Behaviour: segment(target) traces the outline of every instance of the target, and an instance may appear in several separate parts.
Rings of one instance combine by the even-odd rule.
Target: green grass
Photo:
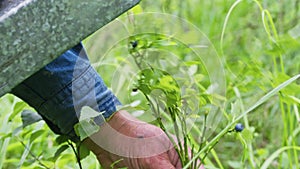
[[[275,3],[271,1],[241,0],[213,0],[209,1],[193,0],[165,0],[155,1],[143,0],[141,4],[122,16],[112,24],[100,30],[84,41],[92,63],[104,80],[126,106],[138,100],[140,104],[130,108],[131,112],[143,109],[144,113],[139,118],[158,125],[162,123],[170,134],[176,134],[172,113],[185,122],[186,118],[194,120],[193,126],[188,123],[178,123],[180,131],[189,136],[188,145],[194,148],[193,158],[200,157],[207,168],[287,168],[300,168],[299,150],[300,140],[300,92],[299,79],[300,67],[299,0],[282,0]],[[0,168],[66,168],[78,168],[75,157],[70,148],[63,152],[54,160],[54,155],[60,146],[55,141],[56,137],[42,121],[26,127],[22,129],[21,110],[30,108],[12,95],[6,95],[0,99],[0,119],[2,123],[0,127]],[[140,67],[163,71],[169,74],[160,73],[156,76],[152,74],[145,84],[138,80],[141,75],[136,73]],[[94,157],[91,155],[82,161],[83,168],[100,168]],[[154,18],[145,12],[167,13],[178,16],[189,22],[172,21],[171,15],[158,15]],[[227,132],[232,130],[236,123],[244,123],[245,129],[241,132]],[[172,107],[175,103],[180,109],[181,115],[177,110],[171,111],[161,109],[162,105]],[[148,85],[151,92],[147,92],[145,86],[150,83],[151,79],[164,79],[163,82],[159,81],[153,86]],[[133,50],[130,42],[138,40],[138,46]],[[136,95],[130,94],[134,87],[140,87]],[[174,84],[185,88],[184,92],[180,93]],[[162,116],[162,121],[153,120],[158,114]],[[173,102],[168,102],[164,99],[181,98]],[[128,13],[143,14],[132,17],[128,17]],[[223,85],[214,88],[212,81]],[[175,82],[168,80],[170,74]],[[181,150],[184,159],[185,149]],[[189,160],[185,160],[185,164],[190,164]],[[156,90],[164,91],[164,95]],[[32,133],[40,136],[35,138]],[[152,99],[156,97],[162,100]]]

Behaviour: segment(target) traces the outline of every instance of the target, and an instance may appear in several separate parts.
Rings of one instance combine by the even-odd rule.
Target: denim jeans
[[[26,102],[36,110],[41,115],[48,125],[55,133],[68,136],[75,141],[78,138],[75,133],[73,126],[78,122],[78,118],[80,115],[80,111],[83,106],[88,106],[100,113],[107,119],[116,111],[116,106],[121,104],[112,92],[108,89],[99,75],[91,66],[87,57],[87,55],[81,43],[67,51],[59,57],[14,88],[11,92]]]

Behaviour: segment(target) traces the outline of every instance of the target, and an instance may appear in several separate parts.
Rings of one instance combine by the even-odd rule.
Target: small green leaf
[[[45,130],[39,130],[31,134],[30,139],[31,142],[33,142],[36,138],[40,136],[44,133],[45,133]]]
[[[7,133],[9,134],[4,134],[1,138],[1,140],[3,140],[7,138],[12,137],[12,133]]]
[[[262,149],[258,149],[257,148],[256,153],[259,157],[260,159],[264,159],[268,157],[269,155],[269,150],[264,148],[260,148]]]
[[[247,128],[243,130],[241,134],[243,138],[247,141],[252,141],[253,139],[253,131],[251,131],[251,130]]]
[[[104,122],[105,120],[102,115],[102,114],[87,106],[86,106],[82,108],[81,113],[79,120],[80,121],[76,124],[74,126],[75,133],[79,136],[81,141],[95,133],[99,131],[100,127],[97,125],[95,121],[94,122],[95,117],[100,117]]]
[[[56,161],[61,154],[70,147],[67,145],[63,145],[61,146],[57,149],[53,158],[54,161]]]
[[[55,141],[58,145],[59,143],[59,145],[64,143],[68,141],[69,139],[69,137],[64,135],[61,135],[59,136],[55,139]]]
[[[90,151],[84,144],[80,144],[80,146],[76,148],[80,148],[79,149],[80,156],[79,156],[81,160],[87,157],[88,155],[89,157]]]
[[[32,129],[26,130],[23,129],[23,130],[20,134],[21,137],[24,138],[29,134],[31,134],[33,130]]]
[[[21,126],[16,128],[15,128],[12,133],[13,136],[15,136],[19,134],[23,129],[23,127]]]
[[[84,120],[93,118],[98,116],[102,114],[98,112],[91,108],[87,106],[85,106],[81,109],[81,112],[80,116],[79,121],[83,121]]]
[[[92,120],[84,120],[80,122],[76,124],[75,123],[74,129],[76,134],[79,136],[81,141],[95,133],[99,131],[100,127]]]
[[[43,119],[42,118],[38,113],[37,115],[37,113],[30,110],[24,110],[23,112],[22,110],[21,116],[23,124],[23,128],[25,128],[27,126],[37,122]]]
[[[10,115],[9,120],[10,121],[19,113],[25,108],[26,104],[25,102],[21,101],[22,102],[17,102],[14,106],[14,108],[12,114]]]

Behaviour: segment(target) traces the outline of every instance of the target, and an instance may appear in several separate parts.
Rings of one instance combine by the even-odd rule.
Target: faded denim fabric
[[[68,136],[76,141],[77,137],[74,131],[73,127],[78,121],[78,116],[80,115],[80,111],[83,106],[88,106],[99,112],[103,113],[104,118],[109,118],[116,110],[116,106],[121,104],[112,92],[108,89],[99,75],[91,66],[88,59],[82,44],[79,44],[66,52],[49,64],[14,88],[11,92],[22,99],[35,109],[43,118],[49,126],[55,133]],[[101,124],[101,117],[96,122],[97,124]]]

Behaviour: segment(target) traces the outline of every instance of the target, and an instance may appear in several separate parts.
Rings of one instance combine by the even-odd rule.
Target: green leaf
[[[292,83],[294,84],[291,84],[282,90],[281,92],[288,95],[295,95],[299,93],[300,91],[300,85],[295,84],[297,83]],[[277,73],[279,74],[275,77],[274,77],[276,81],[275,80],[274,86],[279,84],[291,78],[290,77],[290,76],[287,75],[283,73]]]
[[[137,86],[139,90],[145,94],[145,95],[154,94],[155,91],[160,90],[161,92],[157,95],[153,96],[157,98],[163,94],[167,98],[166,103],[168,107],[172,107],[173,106],[177,107],[181,104],[180,100],[181,100],[180,90],[179,86],[174,78],[166,72],[163,71],[158,69],[150,68],[152,69],[145,69],[140,72],[140,77],[138,81],[138,85]]]
[[[30,139],[31,142],[33,142],[36,138],[40,136],[44,133],[45,133],[45,130],[39,130],[31,134]]]
[[[84,144],[80,144],[80,146],[76,148],[79,148],[80,157],[79,155],[80,159],[81,160],[87,157],[88,155],[89,157],[90,151]]]
[[[15,136],[19,134],[23,129],[23,127],[21,126],[16,128],[15,128],[12,133],[13,136]]]
[[[12,114],[10,115],[9,120],[10,121],[20,112],[24,109],[27,104],[25,102],[21,101],[22,102],[17,102],[14,106],[14,108]]]
[[[261,159],[266,159],[267,157],[268,155],[269,157],[269,150],[264,148],[260,148],[262,149],[258,149],[257,148],[256,153],[259,157]]]
[[[20,134],[21,137],[24,138],[29,134],[30,134],[34,131],[32,129],[24,130],[24,128]]]
[[[53,158],[53,161],[56,161],[61,154],[70,147],[67,145],[63,145],[61,146],[57,149]]]
[[[6,133],[8,134],[3,133],[3,136],[1,132],[1,135],[2,135],[0,139],[3,140],[7,138],[12,137],[12,133]]]
[[[93,118],[98,116],[102,114],[103,113],[100,113],[91,108],[87,106],[85,106],[81,109],[81,113],[80,116],[79,121],[83,121],[84,120]]]
[[[59,143],[59,145],[64,143],[68,141],[69,139],[69,137],[64,135],[61,135],[59,136],[55,139],[55,141],[58,145]]]
[[[95,123],[94,118],[97,117],[101,117],[104,122],[105,120],[102,115],[102,114],[87,106],[86,106],[82,108],[81,113],[79,120],[80,121],[76,124],[74,126],[75,133],[79,136],[81,141],[95,133],[99,131],[100,127]]]
[[[22,111],[21,115],[23,126],[23,128],[39,121],[42,120],[42,117],[38,114],[37,113],[30,110],[25,110],[23,111]]]
[[[253,131],[247,128],[243,130],[241,134],[243,138],[247,141],[252,141],[253,139]]]
[[[77,135],[78,136],[79,136],[81,141],[95,133],[99,131],[100,127],[92,120],[84,120],[80,122],[76,124],[75,124],[74,128],[75,132]]]

